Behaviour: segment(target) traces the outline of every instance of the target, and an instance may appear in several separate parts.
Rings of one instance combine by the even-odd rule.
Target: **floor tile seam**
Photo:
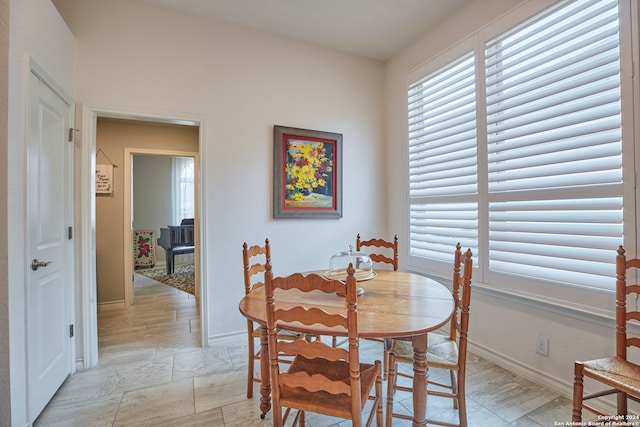
[[[118,417],[118,413],[120,412],[123,402],[124,398],[124,392],[121,392],[120,395],[120,399],[118,403],[118,407],[115,412],[113,416],[113,420],[111,426],[113,427],[116,425],[116,421]]]
[[[122,402],[123,392],[115,392],[112,390],[106,393],[101,390],[97,396],[93,396],[89,395],[85,397],[76,397],[70,398],[56,397],[54,394],[54,398],[48,403],[47,408],[65,409],[71,406],[83,405],[86,403],[92,403],[97,399],[108,398],[120,394],[120,400],[118,403],[118,405]],[[61,391],[64,395],[65,390]]]
[[[155,340],[156,340],[156,344],[154,353],[153,360],[157,360],[158,358],[158,354],[161,349],[159,348],[160,344],[160,337],[156,337]]]
[[[169,382],[173,382],[175,378],[175,358],[175,354],[170,355],[172,356],[167,356],[171,358],[171,381]]]
[[[197,414],[196,398],[195,381],[195,377],[191,377],[191,387],[192,395],[193,413],[194,415]]]
[[[468,395],[466,397],[467,402],[472,401],[477,406],[482,408],[486,411],[492,414],[496,417],[503,421],[506,425],[511,425],[512,423],[499,414],[490,409],[485,405],[480,404],[479,402]],[[529,411],[528,413],[523,415],[523,417],[530,413]],[[469,406],[467,403],[467,408],[468,410]]]
[[[514,423],[522,418],[527,417],[531,420],[537,423],[533,417],[531,417],[532,414],[547,405],[553,402],[557,399],[562,398],[566,398],[566,396],[558,395],[548,398],[550,399],[541,404],[537,407],[532,409],[528,412],[524,414],[519,418],[513,421]],[[571,413],[565,415],[567,415],[567,420],[571,418]]]
[[[465,386],[467,389],[471,385],[476,384],[475,379],[475,378],[488,371],[492,369],[492,367],[488,367],[477,371],[472,373],[466,372],[465,377]],[[507,372],[511,373],[511,371],[507,371],[507,370],[503,368],[499,368],[504,370]],[[492,366],[495,367],[496,365]]]
[[[130,394],[135,393],[149,389],[151,390],[159,386],[167,385],[173,383],[173,372],[171,380],[162,381],[152,384],[146,384],[129,388],[124,388],[126,389],[117,391],[117,388],[114,388],[114,392],[110,394],[122,393],[122,399],[124,399],[126,395]],[[178,381],[182,381],[190,377],[186,377],[178,380]]]
[[[511,425],[511,423],[507,420],[495,412],[480,403],[476,400],[466,395],[467,406],[467,417],[469,413],[468,410],[470,406],[468,402],[473,402],[477,406],[481,408],[490,413],[505,423],[505,425]],[[407,398],[400,400],[396,400],[394,397],[394,405],[397,403],[403,407],[408,413],[413,414],[413,408],[402,402],[411,400],[407,395]],[[429,418],[429,411],[428,396],[427,399],[427,418]],[[533,410],[523,414],[521,418],[529,415]],[[404,392],[408,395],[410,393]]]

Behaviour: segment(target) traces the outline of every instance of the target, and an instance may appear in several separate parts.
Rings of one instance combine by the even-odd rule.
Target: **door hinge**
[[[73,230],[72,226],[69,226],[68,229],[68,239],[71,240],[72,240],[73,236]]]
[[[69,328],[70,338],[74,337],[74,325],[72,324],[68,326],[70,327]]]
[[[69,128],[68,131],[68,142],[74,142],[75,133],[80,131],[78,130],[80,129]]]

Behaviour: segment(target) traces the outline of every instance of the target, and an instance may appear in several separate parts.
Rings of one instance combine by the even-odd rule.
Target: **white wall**
[[[8,211],[8,239],[9,289],[8,301],[10,325],[10,369],[11,395],[0,394],[0,400],[11,400],[11,425],[27,425],[26,393],[26,348],[25,335],[26,273],[28,264],[26,257],[26,174],[26,140],[25,131],[26,81],[29,72],[28,67],[30,57],[53,78],[69,97],[74,97],[74,39],[50,0],[10,0],[10,40],[9,76],[8,165],[7,169],[8,183],[7,197]],[[0,424],[5,425],[4,414],[0,414]]]
[[[614,342],[613,320],[607,321],[578,313],[482,289],[482,285],[475,280],[472,295],[470,338],[471,350],[511,369],[568,395],[573,379],[573,360],[601,357],[609,354]],[[407,242],[407,230],[406,211],[408,190],[406,184],[407,167],[406,140],[406,104],[405,75],[460,41],[465,39],[508,11],[524,2],[520,0],[472,1],[386,64],[386,70],[387,152],[389,174],[388,205],[393,207],[389,213],[389,228],[402,230],[402,241]],[[549,338],[549,358],[535,354],[535,338],[539,335]],[[403,245],[400,260],[405,263],[401,268],[407,268],[407,246]],[[602,295],[602,298],[613,298],[613,295]]]
[[[0,181],[0,241],[7,242],[8,225],[7,220],[7,176],[8,116],[9,46],[9,3],[4,1],[0,3],[0,162],[1,166]],[[9,331],[8,286],[8,249],[6,245],[0,247],[0,425],[7,425],[11,412],[10,396]]]
[[[386,173],[383,153],[384,131],[384,66],[379,63],[296,42],[139,4],[133,1],[55,0],[77,39],[77,99],[88,106],[201,117],[204,121],[205,143],[202,152],[204,194],[202,199],[206,216],[202,219],[207,249],[205,280],[209,294],[209,329],[211,338],[241,331],[245,325],[237,305],[243,295],[241,257],[242,242],[259,243],[268,237],[272,244],[274,272],[279,275],[301,270],[328,268],[329,256],[353,243],[357,233],[378,234],[385,227]],[[287,126],[342,133],[344,143],[343,218],[339,220],[272,220],[272,129],[275,124]]]

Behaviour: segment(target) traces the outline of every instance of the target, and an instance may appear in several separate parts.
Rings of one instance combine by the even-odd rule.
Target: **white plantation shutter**
[[[409,177],[410,195],[410,255],[443,261],[450,264],[455,243],[462,240],[466,246],[477,246],[478,212],[477,199],[477,160],[475,82],[474,52],[470,52],[408,86]]]
[[[622,241],[622,165],[620,63],[617,1],[592,0],[561,4],[487,43],[486,48],[489,251],[489,271],[591,287],[613,288],[615,281],[615,250]]]
[[[569,284],[589,288],[614,289],[615,281],[615,250],[623,241],[623,200],[620,38],[618,2],[614,0],[581,0],[560,2],[505,32],[484,42],[485,49],[472,51],[408,82],[408,104],[410,263],[439,273],[438,261],[450,266],[453,246],[458,241],[473,251],[478,269],[473,278],[488,283],[503,283],[510,278],[521,281]],[[484,63],[483,70],[473,66]]]

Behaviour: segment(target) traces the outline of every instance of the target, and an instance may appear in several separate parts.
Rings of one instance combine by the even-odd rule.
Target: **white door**
[[[31,422],[37,417],[72,370],[73,342],[70,331],[73,315],[73,247],[71,238],[72,212],[70,207],[72,187],[71,155],[73,144],[67,140],[72,108],[32,72],[29,79],[28,122],[28,236],[27,295],[27,332],[29,415]]]

